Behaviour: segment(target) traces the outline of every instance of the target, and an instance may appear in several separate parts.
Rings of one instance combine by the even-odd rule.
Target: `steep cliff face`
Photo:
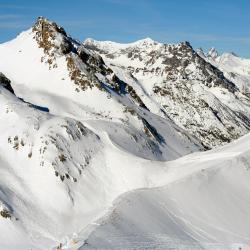
[[[250,111],[249,106],[250,102],[248,96],[243,93],[235,83],[227,79],[221,71],[202,57],[199,53],[195,52],[189,43],[185,42],[175,45],[161,44],[150,39],[146,39],[129,44],[118,44],[111,42],[101,42],[88,39],[83,44],[88,48],[94,50],[103,56],[105,62],[116,72],[125,71],[130,75],[132,79],[142,85],[148,95],[152,100],[158,104],[158,110],[154,111],[163,116],[168,116],[177,124],[198,138],[208,148],[214,147],[231,141],[247,133],[250,128]],[[216,57],[216,50],[210,52],[210,57]]]

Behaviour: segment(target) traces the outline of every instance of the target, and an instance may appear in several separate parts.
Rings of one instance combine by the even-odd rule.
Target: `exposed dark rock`
[[[1,216],[6,219],[10,219],[11,218],[11,214],[8,210],[4,209],[0,211],[0,216]]]
[[[15,94],[13,89],[11,85],[11,81],[2,73],[0,71],[0,85],[7,89],[8,90],[12,93]]]

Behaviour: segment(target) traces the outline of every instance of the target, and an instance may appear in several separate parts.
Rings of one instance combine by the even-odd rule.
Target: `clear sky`
[[[101,40],[113,40],[119,42],[129,42],[143,38],[148,37],[161,42],[172,43],[186,40],[191,42],[194,48],[203,47],[205,50],[213,46],[217,48],[220,52],[226,51],[230,52],[233,51],[238,55],[250,58],[250,0],[70,0],[0,0],[0,43],[15,37],[19,32],[30,27],[34,22],[37,16],[44,16],[56,22],[65,28],[68,33],[73,37],[79,40],[83,40],[88,37]]]

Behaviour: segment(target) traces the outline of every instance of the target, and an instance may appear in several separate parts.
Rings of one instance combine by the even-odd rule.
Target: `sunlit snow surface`
[[[205,153],[193,154],[166,164],[168,170],[168,174],[165,180],[166,184],[162,187],[151,189],[143,189],[125,194],[115,202],[108,216],[98,222],[99,225],[89,237],[85,246],[80,249],[94,249],[98,248],[115,249],[130,249],[137,248],[142,249],[146,248],[153,249],[250,249],[250,229],[248,221],[250,214],[249,207],[250,203],[249,192],[250,164],[249,135],[223,148]]]

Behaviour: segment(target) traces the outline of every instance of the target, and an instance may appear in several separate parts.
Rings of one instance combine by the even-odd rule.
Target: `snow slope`
[[[163,184],[168,174],[163,162],[143,159],[141,151],[146,155],[147,147],[151,147],[155,158],[162,159],[154,145],[150,145],[144,136],[131,129],[125,130],[123,126],[108,122],[91,120],[79,121],[71,118],[53,115],[39,107],[22,101],[4,88],[0,86],[1,120],[0,132],[1,136],[0,144],[1,178],[0,193],[1,211],[8,215],[0,219],[0,230],[6,233],[0,235],[1,249],[30,249],[50,249],[62,242],[67,242],[67,237],[72,237],[72,234],[82,232],[83,235],[88,235],[89,225],[105,213],[116,197],[130,190],[147,187],[153,187]],[[137,137],[136,142],[127,135],[132,135]],[[149,152],[145,158],[150,158],[150,150]],[[142,148],[137,148],[139,143]],[[126,147],[131,149],[126,151]]]
[[[161,162],[146,160],[126,152],[112,142],[106,132],[95,134],[95,122],[80,123],[72,119],[54,116],[18,99],[5,89],[1,87],[1,119],[6,122],[1,127],[0,151],[1,155],[1,211],[7,211],[11,218],[0,219],[0,230],[6,232],[0,236],[1,249],[45,249],[50,249],[62,242],[66,249],[107,249],[154,248],[163,249],[167,246],[177,249],[212,249],[211,246],[217,249],[235,249],[240,246],[244,249],[249,249],[244,245],[249,244],[248,208],[249,204],[248,194],[249,164],[249,135],[222,148],[204,153],[196,153],[171,162]],[[114,199],[127,192],[139,188],[144,189],[121,197],[111,206]],[[147,189],[162,186],[163,188]]]
[[[111,126],[104,122],[88,121],[84,123],[69,118],[52,115],[18,99],[5,89],[1,87],[1,120],[5,122],[1,126],[1,138],[0,145],[2,173],[1,184],[1,201],[8,209],[12,220],[1,220],[1,227],[10,237],[14,237],[14,241],[2,234],[1,243],[4,249],[15,249],[17,243],[20,249],[27,249],[31,244],[34,249],[42,249],[55,245],[57,241],[62,241],[64,236],[78,231],[86,226],[99,215],[103,213],[115,197],[131,189],[155,185],[156,179],[164,173],[161,164],[153,163],[123,150],[126,146],[139,150],[128,137],[128,133],[133,134],[133,130],[126,131],[122,126],[111,125],[117,130],[116,134],[109,136],[105,128],[112,130]],[[135,134],[141,145],[145,143],[143,135]],[[145,144],[143,153],[148,152]],[[153,152],[157,157],[157,147]],[[127,143],[124,147],[121,143]]]
[[[152,189],[144,189],[128,193],[119,198],[114,204],[108,215],[101,220],[97,221],[97,226],[80,249],[205,249],[250,249],[250,227],[248,222],[250,214],[249,208],[250,202],[249,186],[250,170],[250,154],[249,150],[250,136],[248,135],[225,147],[204,153],[192,154],[166,164],[168,174],[163,187]]]

